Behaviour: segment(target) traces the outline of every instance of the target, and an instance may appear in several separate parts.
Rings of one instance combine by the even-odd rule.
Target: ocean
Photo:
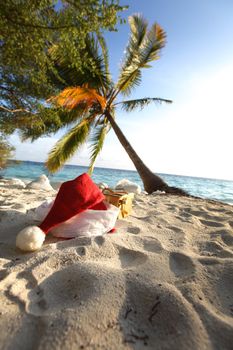
[[[181,188],[193,195],[204,198],[212,199],[231,204],[233,205],[233,181],[184,176],[165,174],[157,174],[161,177],[170,185]],[[47,175],[51,183],[58,183],[73,179],[82,173],[87,172],[88,168],[83,166],[67,165],[60,171],[53,175],[49,174],[44,165],[44,163],[27,161],[22,161],[17,164],[13,162],[5,169],[0,171],[0,175],[6,178],[18,178],[24,180],[34,180],[43,174]],[[140,177],[136,171],[115,169],[101,168],[95,167],[92,178],[97,183],[104,182],[110,187],[114,187],[120,179],[127,179],[136,183],[143,187]]]

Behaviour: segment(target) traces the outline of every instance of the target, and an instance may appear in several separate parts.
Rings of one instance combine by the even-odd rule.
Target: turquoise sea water
[[[183,176],[163,174],[159,174],[169,185],[181,188],[193,195],[205,198],[213,199],[228,203],[233,205],[233,181],[222,180],[202,178]],[[11,164],[7,169],[3,170],[0,174],[6,178],[10,178],[14,177],[26,180],[33,180],[43,174],[47,175],[52,183],[62,182],[73,179],[79,175],[87,171],[88,167],[70,165],[66,165],[63,169],[54,175],[50,175],[42,163],[26,161],[19,164]],[[139,184],[143,188],[142,183],[136,171],[123,170],[103,168],[95,168],[93,174],[93,180],[97,183],[102,182],[106,183],[111,187],[115,186],[118,181],[124,178]]]

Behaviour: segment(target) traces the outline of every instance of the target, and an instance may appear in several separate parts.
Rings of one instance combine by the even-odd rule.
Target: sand
[[[122,220],[117,220],[117,233],[91,238],[85,237],[64,241],[49,237],[41,250],[33,253],[23,253],[15,248],[15,238],[18,231],[30,224],[35,224],[33,217],[33,210],[46,199],[56,196],[56,191],[45,191],[33,189],[18,189],[1,182],[0,187],[0,279],[1,298],[0,303],[0,348],[9,350],[54,349],[70,350],[77,349],[198,349],[214,349],[218,350],[233,349],[233,206],[205,200],[163,195],[136,195],[132,215]]]

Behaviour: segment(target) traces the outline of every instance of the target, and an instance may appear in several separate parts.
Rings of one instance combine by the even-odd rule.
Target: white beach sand
[[[6,182],[0,185],[0,279],[1,298],[0,303],[0,348],[9,350],[54,349],[70,350],[83,349],[186,349],[214,349],[218,350],[233,349],[233,206],[197,199],[163,195],[136,195],[132,216],[118,221],[116,233],[92,238],[80,238],[64,241],[48,237],[46,243],[40,251],[32,253],[23,253],[15,248],[15,236],[21,229],[31,224],[35,224],[31,208],[35,208],[47,198],[53,198],[57,192],[32,189],[20,189],[9,187]]]

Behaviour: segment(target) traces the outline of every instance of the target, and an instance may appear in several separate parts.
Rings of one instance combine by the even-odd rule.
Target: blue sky
[[[233,165],[231,164],[233,145],[232,129],[233,123],[232,88],[233,74],[233,1],[229,0],[129,0],[121,3],[129,5],[129,9],[124,13],[125,18],[134,13],[141,13],[150,23],[157,22],[163,27],[167,34],[167,43],[161,54],[160,60],[154,63],[152,68],[144,71],[141,85],[132,94],[131,98],[152,97],[159,97],[173,99],[173,105],[152,105],[142,111],[127,114],[119,110],[117,121],[130,142],[148,166],[155,172],[229,179],[233,179]],[[118,168],[135,169],[114,134],[110,132],[102,152],[96,162],[96,166]],[[11,139],[17,148],[16,159],[42,161],[46,159],[47,153],[58,139],[60,134],[39,140],[34,143],[21,143],[15,134]],[[108,33],[106,37],[110,53],[110,64],[112,75],[116,79],[129,34],[129,25],[120,25],[117,33]],[[88,165],[88,144],[69,163],[83,165]]]

